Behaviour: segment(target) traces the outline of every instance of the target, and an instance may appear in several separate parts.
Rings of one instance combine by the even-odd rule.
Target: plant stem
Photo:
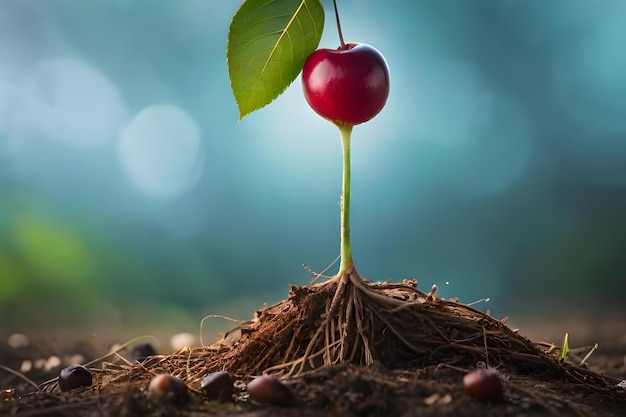
[[[336,22],[340,41],[341,49],[345,49],[346,45],[343,38],[338,10],[336,0],[333,0],[334,10],[336,18]]]
[[[341,236],[340,251],[341,259],[340,263],[339,274],[352,272],[354,265],[352,257],[350,241],[350,224],[349,220],[350,210],[350,182],[351,178],[350,145],[351,134],[353,125],[343,124],[337,124],[341,135],[343,156],[343,170],[342,193],[340,209],[341,217]]]

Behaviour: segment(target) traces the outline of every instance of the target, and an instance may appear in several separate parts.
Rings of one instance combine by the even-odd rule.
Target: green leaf
[[[233,17],[228,34],[227,57],[231,87],[239,109],[241,120],[250,113],[268,104],[282,93],[295,79],[301,71],[306,59],[318,46],[324,26],[324,10],[320,0],[245,0]]]

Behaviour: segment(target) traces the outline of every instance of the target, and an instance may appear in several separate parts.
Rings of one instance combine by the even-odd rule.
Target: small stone
[[[271,376],[265,375],[256,378],[247,384],[247,389],[251,399],[259,403],[271,405],[286,406],[292,406],[295,402],[295,397],[291,389],[277,379]]]
[[[183,380],[170,374],[159,374],[152,379],[149,385],[148,390],[149,396],[168,404],[177,404],[185,402],[189,397],[188,388]]]
[[[215,372],[208,375],[202,380],[201,389],[208,400],[216,400],[222,402],[232,401],[232,397],[234,393],[234,386],[233,379],[230,373],[226,371],[218,371],[220,372]]]
[[[88,387],[92,385],[93,381],[91,372],[88,369],[81,365],[75,365],[61,369],[58,381],[58,385],[61,391],[65,392],[82,387]]]
[[[40,359],[36,359],[33,363],[33,366],[34,368],[39,370],[44,368],[46,363],[47,363],[47,359],[43,358],[38,358]]]
[[[54,355],[51,355],[47,360],[44,366],[44,370],[48,372],[57,367],[61,366],[61,360],[58,356]]]
[[[177,351],[186,347],[190,347],[194,345],[196,338],[193,334],[185,332],[173,335],[170,339],[170,344],[173,350]]]
[[[477,369],[470,372],[464,376],[463,381],[464,389],[467,395],[480,401],[500,401],[504,399],[502,384],[499,376],[497,372],[489,369]]]
[[[29,373],[32,368],[33,364],[31,360],[24,360],[21,365],[20,370],[21,373]]]
[[[14,333],[9,336],[7,340],[7,343],[11,348],[16,349],[27,347],[29,345],[30,341],[27,335],[19,333]]]

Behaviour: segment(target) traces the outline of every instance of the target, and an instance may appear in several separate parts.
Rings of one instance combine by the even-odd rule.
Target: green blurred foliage
[[[31,213],[21,213],[11,222],[13,226],[12,231],[17,253],[21,260],[30,267],[33,274],[41,278],[43,284],[65,289],[84,286],[88,287],[93,278],[95,266],[87,247],[87,242],[74,232],[71,224],[57,224],[51,219],[36,216]]]

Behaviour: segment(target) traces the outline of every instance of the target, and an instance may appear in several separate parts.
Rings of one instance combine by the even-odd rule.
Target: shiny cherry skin
[[[388,67],[383,55],[375,48],[366,44],[349,43],[344,46],[334,50],[330,49],[318,49],[307,58],[302,71],[302,80],[305,99],[314,111],[324,118],[336,124],[355,125],[366,122],[378,114],[384,106],[388,97],[390,85],[390,80]]]

